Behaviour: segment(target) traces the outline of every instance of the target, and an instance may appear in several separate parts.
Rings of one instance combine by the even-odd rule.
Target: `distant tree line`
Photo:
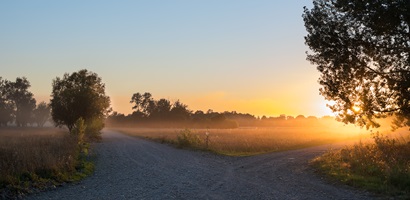
[[[16,126],[23,127],[30,125],[32,126],[35,124],[40,127],[42,127],[50,117],[50,107],[46,102],[41,102],[36,105],[36,101],[32,93],[28,90],[31,86],[29,81],[24,77],[21,78],[19,77],[14,81],[7,80],[0,77],[0,126],[7,126],[11,124],[15,124]]]
[[[109,115],[106,122],[108,126],[150,127],[175,128],[226,128],[249,127],[266,127],[289,126],[309,126],[322,125],[324,121],[323,119],[330,119],[334,121],[334,118],[329,117],[320,119],[313,116],[306,117],[302,115],[298,115],[297,117],[282,115],[275,117],[256,117],[253,115],[247,113],[245,114],[234,111],[216,112],[210,109],[205,112],[201,110],[193,111],[188,109],[187,105],[178,100],[174,102],[163,98],[157,100],[152,97],[151,93],[146,92],[142,94],[138,92],[132,95],[130,103],[132,104],[133,113],[126,115],[116,112]]]
[[[174,102],[163,98],[157,100],[152,97],[151,93],[145,92],[144,94],[136,93],[132,95],[130,103],[132,103],[134,112],[126,116],[120,113],[114,112],[107,118],[107,125],[112,126],[123,126],[156,127],[179,127],[202,128],[235,128],[239,126],[235,121],[227,119],[223,113],[214,112],[211,110],[206,111],[208,112],[198,111],[194,112],[188,109],[187,105],[178,100]]]
[[[259,117],[246,113],[239,113],[235,111],[226,111],[222,113],[225,117],[225,118],[229,120],[234,121],[241,127],[318,127],[327,126],[336,122],[335,118],[330,116],[326,116],[319,118],[315,116],[311,116],[297,115],[296,117],[288,115],[283,114],[275,117],[276,116],[267,117],[265,116]]]
[[[307,117],[300,115],[296,117],[281,115],[277,117],[256,117],[250,114],[237,113],[236,111],[215,112],[210,109],[205,112],[201,110],[193,111],[189,109],[187,105],[178,100],[174,102],[163,98],[157,100],[152,97],[151,93],[137,93],[133,94],[130,101],[134,112],[128,115],[115,112],[108,116],[111,111],[110,104],[110,98],[105,95],[105,86],[97,74],[84,69],[70,74],[66,73],[62,78],[58,77],[54,79],[52,85],[53,89],[51,95],[50,104],[43,102],[36,104],[33,94],[29,91],[30,83],[25,77],[21,78],[17,78],[13,81],[6,80],[0,77],[0,126],[7,126],[13,124],[20,127],[31,126],[35,125],[42,127],[51,116],[53,121],[56,126],[65,126],[69,129],[70,133],[78,132],[79,126],[83,127],[85,132],[90,138],[99,137],[100,130],[104,127],[105,123],[110,126],[154,127],[175,128],[227,128],[248,127],[308,126],[313,126],[323,124],[323,118],[319,119],[313,116]]]

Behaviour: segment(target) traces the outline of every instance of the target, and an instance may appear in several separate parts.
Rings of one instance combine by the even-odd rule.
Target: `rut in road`
[[[231,157],[216,155],[211,153],[183,150],[145,140],[124,135],[115,131],[103,130],[103,142],[96,144],[95,149],[97,157],[95,174],[77,184],[67,185],[54,190],[30,196],[27,199],[225,199],[369,199],[373,197],[368,194],[343,186],[330,184],[315,175],[308,165],[308,161],[328,149],[330,145],[248,157]]]

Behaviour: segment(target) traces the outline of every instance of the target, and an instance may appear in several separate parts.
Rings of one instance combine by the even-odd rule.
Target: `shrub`
[[[81,145],[84,143],[84,137],[86,130],[86,126],[83,118],[81,118],[76,121],[75,126],[71,132],[72,136],[76,139],[78,144]]]
[[[102,119],[98,118],[92,118],[86,123],[86,127],[85,132],[88,140],[91,141],[97,141],[101,140],[101,132],[100,132],[104,127],[104,122]]]
[[[180,131],[177,137],[176,144],[177,142],[177,147],[182,148],[200,148],[203,142],[199,136],[194,134],[190,129],[185,129],[181,131]]]
[[[403,195],[410,198],[410,143],[405,140],[391,139],[385,136],[378,134],[373,135],[374,143],[365,144],[361,143],[355,145],[351,147],[347,147],[337,151],[331,151],[313,160],[313,163],[327,174],[350,185],[357,186],[377,192],[392,195]]]

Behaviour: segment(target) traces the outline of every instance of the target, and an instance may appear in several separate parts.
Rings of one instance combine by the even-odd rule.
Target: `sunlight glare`
[[[361,108],[359,106],[355,105],[352,107],[352,110],[356,113],[360,112],[361,110]]]

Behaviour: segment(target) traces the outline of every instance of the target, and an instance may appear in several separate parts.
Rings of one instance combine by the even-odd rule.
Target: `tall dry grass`
[[[44,188],[61,182],[68,181],[76,171],[76,167],[78,167],[78,150],[76,140],[68,134],[65,130],[53,128],[0,128],[0,196],[15,195],[28,192],[33,188]]]
[[[339,129],[319,127],[277,127],[275,128],[249,128],[227,129],[190,129],[189,133],[198,138],[201,142],[192,141],[196,144],[190,147],[201,149],[205,149],[222,154],[229,155],[251,155],[277,151],[301,148],[345,140],[370,137],[368,132],[359,129],[349,134],[341,134],[348,128],[343,128]],[[163,142],[173,143],[178,145],[178,136],[182,136],[187,133],[182,129],[161,129],[139,128],[115,128],[117,130],[129,135],[147,138]],[[208,141],[208,146],[206,146],[207,137],[205,133],[209,132]]]
[[[327,175],[347,184],[373,191],[400,199],[410,199],[410,138],[407,131],[407,136],[402,136],[395,134],[388,135],[388,136],[377,134],[373,136],[374,141],[366,143],[358,143],[352,146],[348,146],[340,150],[330,151],[323,155],[314,159],[312,163]]]

